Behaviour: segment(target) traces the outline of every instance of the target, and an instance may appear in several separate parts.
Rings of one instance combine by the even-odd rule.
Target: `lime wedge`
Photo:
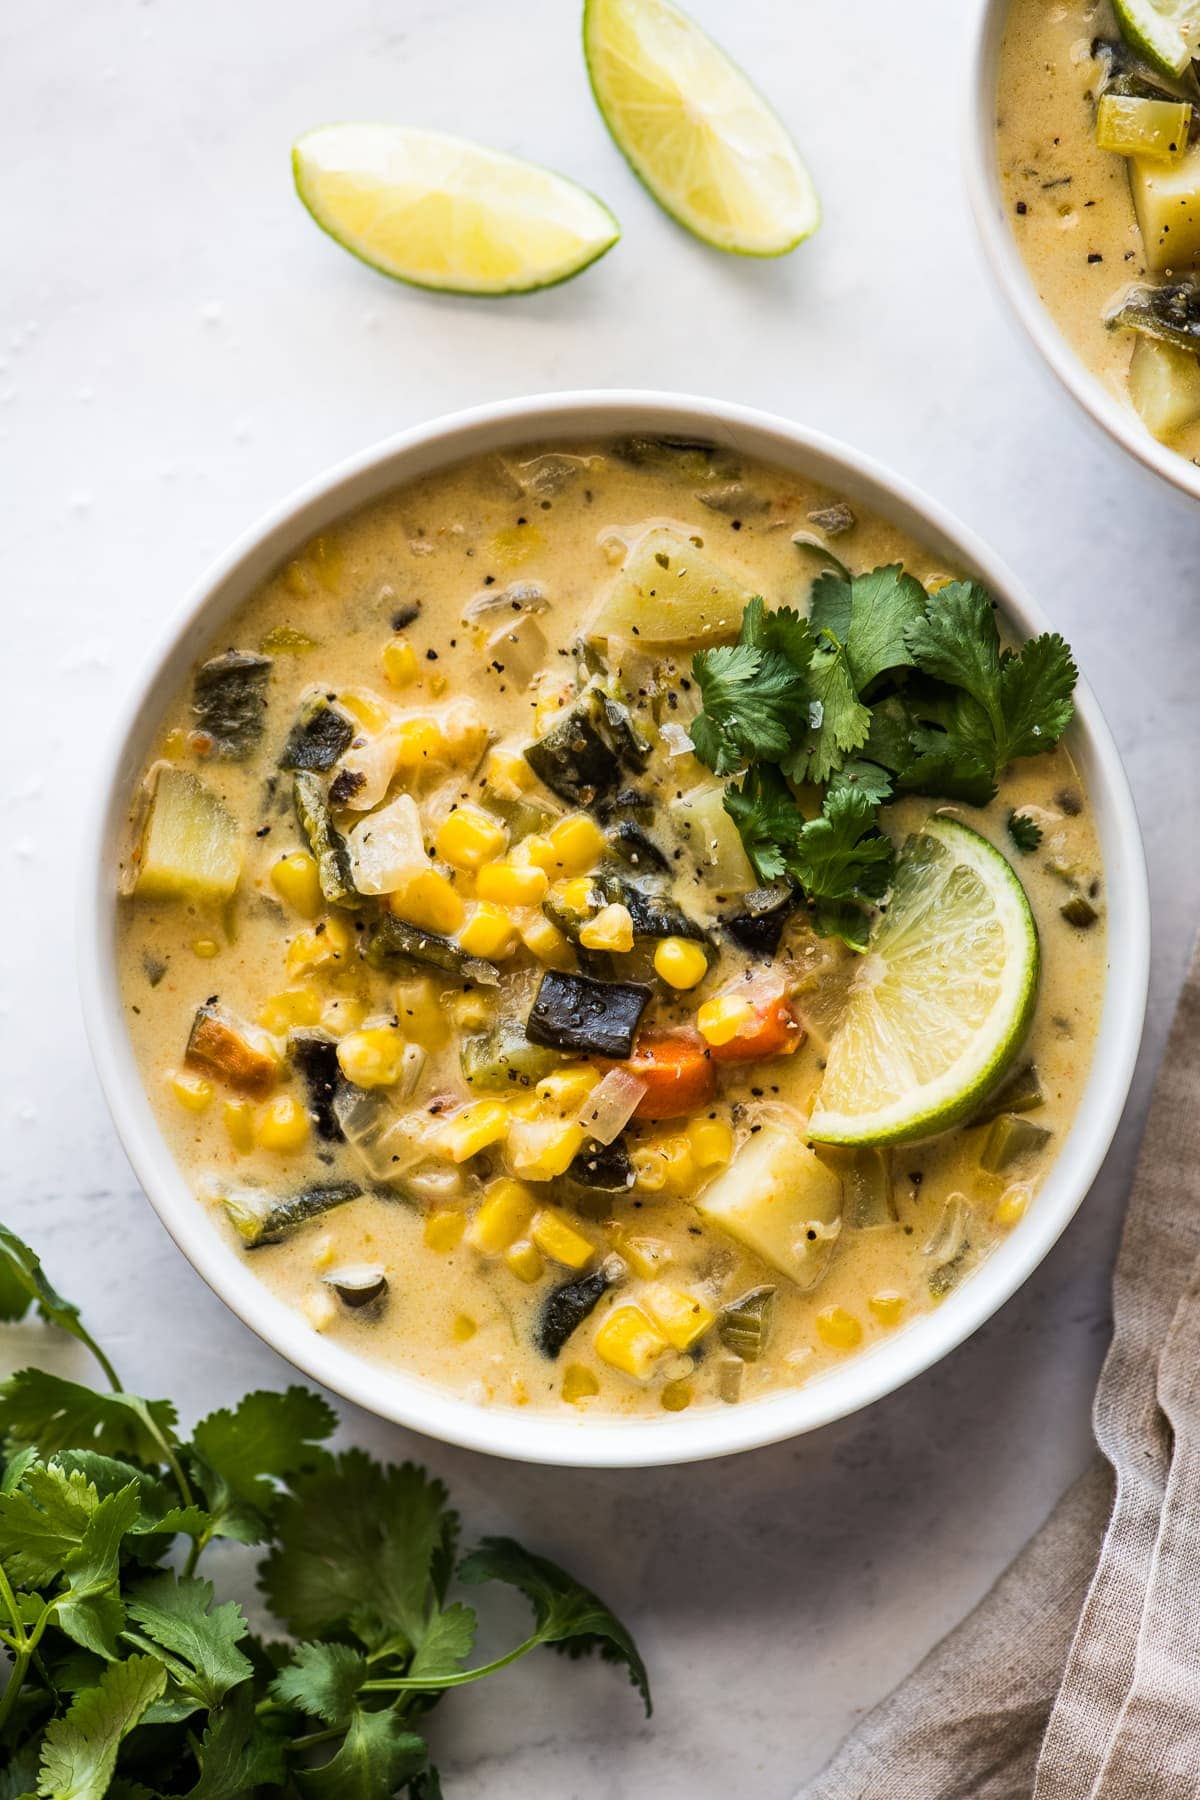
[[[1028,1028],[1036,999],[1040,960],[1036,926],[1023,887],[1009,862],[980,835],[950,817],[934,815],[906,842],[899,857],[892,896],[875,929],[832,1042],[809,1131],[812,1141],[865,1146],[923,1138],[944,1130],[966,1118],[1009,1066]]]
[[[300,138],[292,151],[296,191],[316,222],[345,249],[387,275],[425,288],[480,295],[515,294],[548,287],[580,272],[612,246],[621,234],[617,220],[601,202],[569,179],[522,160],[440,133],[375,124],[345,124],[318,128]]]
[[[1200,0],[1114,0],[1115,13],[1123,36],[1144,59],[1163,74],[1177,78],[1184,73],[1200,45]]]
[[[594,96],[614,140],[641,181],[668,214],[701,239],[721,250],[761,257],[783,255],[812,234],[820,223],[820,206],[809,175],[783,125],[746,78],[701,29],[668,0],[584,0],[584,49]]]

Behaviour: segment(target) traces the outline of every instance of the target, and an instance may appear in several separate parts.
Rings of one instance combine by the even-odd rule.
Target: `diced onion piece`
[[[632,1117],[647,1088],[646,1084],[626,1070],[612,1068],[588,1096],[578,1115],[578,1122],[592,1139],[604,1146],[613,1143]]]
[[[428,865],[420,814],[412,795],[403,794],[366,817],[349,832],[347,840],[357,892],[375,895],[395,892],[403,888],[414,873]]]
[[[344,1136],[374,1179],[385,1181],[401,1178],[427,1155],[424,1129],[419,1115],[397,1115],[389,1104],[376,1092],[363,1090],[346,1083],[339,1088],[332,1102],[333,1111]]]
[[[667,753],[672,759],[693,752],[694,746],[686,729],[680,724],[674,721],[668,721],[659,727],[659,734],[667,748]]]

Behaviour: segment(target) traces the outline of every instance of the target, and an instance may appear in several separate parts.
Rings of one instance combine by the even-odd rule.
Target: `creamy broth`
[[[1109,0],[1077,0],[1053,5],[1044,0],[1012,0],[1002,45],[997,98],[997,143],[1002,196],[1009,223],[1039,295],[1068,343],[1109,393],[1134,412],[1129,379],[1138,336],[1105,323],[1133,289],[1190,277],[1191,264],[1151,269],[1134,207],[1128,157],[1099,147],[1096,136],[1097,100],[1107,77],[1103,57],[1092,55],[1095,43],[1120,44],[1120,35]],[[1199,420],[1156,434],[1189,460],[1200,459]],[[1148,81],[1162,85],[1163,78],[1147,70]]]
[[[152,763],[197,774],[237,822],[245,849],[236,899],[222,909],[137,894],[121,911],[120,968],[128,1028],[163,1135],[218,1230],[238,1242],[225,1202],[350,1180],[364,1192],[246,1254],[256,1274],[320,1331],[355,1351],[489,1404],[632,1414],[751,1399],[809,1378],[929,1309],[1019,1222],[1069,1125],[1088,1071],[1107,966],[1099,851],[1085,791],[1066,744],[1008,769],[990,806],[953,808],[1017,862],[1042,935],[1043,971],[1035,1018],[1020,1060],[1037,1065],[1048,1148],[996,1176],[978,1166],[986,1125],[870,1155],[891,1196],[881,1223],[854,1223],[861,1174],[845,1152],[826,1156],[843,1189],[824,1275],[805,1292],[714,1227],[693,1204],[765,1118],[807,1116],[855,956],[793,916],[777,956],[804,1040],[792,1054],[721,1068],[715,1094],[689,1119],[636,1120],[626,1133],[636,1184],[616,1195],[526,1183],[585,1246],[584,1262],[558,1261],[553,1226],[482,1251],[471,1241],[481,1205],[507,1175],[500,1141],[459,1163],[429,1157],[391,1187],[369,1175],[352,1145],[318,1134],[304,1085],[286,1057],[290,1028],[342,1042],[381,1020],[426,1054],[412,1101],[433,1127],[482,1097],[465,1083],[458,1049],[518,996],[522,1018],[547,960],[573,962],[534,904],[512,913],[528,936],[505,949],[500,991],[425,972],[373,967],[360,956],[353,915],[311,905],[298,912],[279,865],[305,846],[279,759],[303,705],[323,694],[370,739],[383,714],[440,720],[441,748],[418,748],[389,793],[414,792],[428,842],[452,811],[480,800],[477,776],[548,728],[575,689],[575,643],[633,543],[652,525],[670,526],[752,592],[804,606],[820,561],[793,534],[821,543],[836,497],[786,472],[718,454],[541,445],[451,468],[411,485],[330,529],[266,582],[205,653],[268,651],[264,733],[247,761],[222,760],[197,724],[190,682],[162,721]],[[687,651],[610,644],[639,730],[655,743],[654,812],[644,827],[672,860],[675,897],[708,928],[730,910],[665,823],[667,803],[711,777],[668,728],[692,708]],[[605,1318],[663,1285],[693,1298],[706,1325],[694,1342],[661,1346],[639,1380],[596,1351]],[[280,1066],[255,1094],[207,1078],[184,1057],[195,1013],[207,1005],[267,1030]],[[830,544],[856,570],[898,561],[929,586],[952,572],[885,521],[862,515]],[[612,1281],[555,1358],[536,1348],[548,1293],[601,1269]],[[722,1307],[763,1284],[776,1289],[769,1344],[757,1361],[734,1355],[722,1330]],[[697,990],[678,993],[641,966],[656,990],[647,1019],[670,1026],[737,967],[753,977],[758,959],[722,943],[720,961]],[[1017,857],[1006,830],[1013,807],[1031,810],[1045,830],[1037,852]],[[882,815],[897,842],[941,803],[908,798]],[[1068,881],[1084,885],[1099,921],[1082,931],[1061,917]],[[572,806],[533,785],[512,800],[569,816]],[[479,875],[450,869],[451,884],[472,913]],[[536,1074],[498,1099],[536,1109]]]

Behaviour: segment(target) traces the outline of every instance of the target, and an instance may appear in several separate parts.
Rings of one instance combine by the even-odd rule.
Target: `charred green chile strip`
[[[534,1043],[558,1050],[623,1059],[630,1057],[638,1024],[653,992],[649,986],[638,983],[604,982],[580,975],[549,970],[543,977],[526,1025],[526,1036]]]
[[[601,867],[592,878],[607,902],[623,904],[630,913],[635,936],[655,939],[674,936],[694,940],[712,950],[711,936],[703,927],[687,916],[672,898],[643,882],[635,882],[614,869]]]
[[[246,1247],[252,1249],[278,1241],[288,1232],[327,1212],[360,1196],[363,1190],[357,1183],[345,1181],[311,1186],[285,1198],[275,1199],[266,1191],[244,1190],[225,1197],[223,1202],[227,1213]]]
[[[610,447],[613,454],[620,460],[636,467],[668,467],[700,477],[707,476],[718,448],[710,442],[680,438],[658,438],[631,436],[613,441]]]
[[[502,1091],[512,1086],[529,1087],[548,1074],[559,1065],[560,1059],[551,1051],[530,1042],[522,1025],[517,1021],[503,1019],[488,1033],[465,1037],[460,1048],[460,1062],[465,1079],[471,1087],[488,1091]]]
[[[329,771],[349,746],[354,736],[354,727],[344,714],[322,698],[305,703],[290,731],[280,758],[280,767],[290,770]]]
[[[1190,281],[1134,290],[1105,321],[1111,328],[1132,330],[1194,353],[1200,352],[1200,284]]]
[[[364,959],[373,967],[388,968],[398,963],[405,965],[417,964],[436,969],[464,981],[486,986],[495,986],[499,978],[494,965],[471,956],[452,940],[423,929],[390,913],[381,913],[372,925],[363,951]]]
[[[567,1282],[552,1290],[543,1302],[535,1329],[535,1343],[540,1352],[552,1360],[556,1359],[572,1334],[592,1312],[609,1285],[609,1276],[601,1269]]]
[[[569,709],[567,715],[544,736],[525,749],[525,759],[544,785],[559,796],[580,806],[590,806],[599,794],[611,789],[619,778],[619,768],[613,747],[601,727],[603,704],[599,694],[590,693]]]
[[[1003,1113],[1021,1113],[1036,1109],[1044,1104],[1044,1095],[1036,1065],[1031,1062],[1020,1066],[998,1086],[968,1122],[968,1128],[989,1123]]]
[[[774,956],[777,951],[785,925],[797,906],[797,895],[788,885],[781,885],[752,889],[743,896],[738,911],[724,919],[724,927],[739,945],[755,955]]]
[[[1183,95],[1190,98],[1194,90],[1194,81],[1189,79],[1180,83],[1181,92],[1174,92],[1151,77],[1151,73],[1131,46],[1122,39],[1107,39],[1098,37],[1091,43],[1091,57],[1101,65],[1102,75],[1093,97],[1098,100],[1104,92],[1120,96],[1172,101]]]
[[[246,760],[262,737],[265,721],[266,691],[272,660],[268,657],[246,652],[231,651],[203,663],[194,679],[193,708],[199,730],[211,737],[214,755],[225,760]]]
[[[671,862],[667,855],[650,837],[643,827],[634,819],[622,818],[608,828],[605,834],[610,847],[616,855],[636,870],[643,872],[649,870],[665,873],[671,870]]]
[[[602,713],[607,736],[616,754],[623,762],[637,769],[644,769],[653,751],[652,743],[638,730],[628,707],[616,696],[610,693],[601,694]]]
[[[763,1285],[748,1291],[722,1309],[718,1323],[718,1334],[723,1344],[744,1362],[754,1362],[760,1359],[768,1346],[773,1320],[776,1292],[775,1286]]]
[[[1079,929],[1088,929],[1097,924],[1100,914],[1085,895],[1077,894],[1059,908],[1061,917],[1069,924]]]
[[[297,819],[317,863],[319,884],[326,900],[338,906],[353,907],[361,900],[353,885],[349,855],[345,842],[334,826],[320,780],[312,771],[300,770],[294,776],[293,795]]]
[[[619,1139],[607,1146],[590,1139],[577,1154],[569,1166],[564,1180],[577,1186],[609,1194],[625,1192],[634,1185],[635,1173],[628,1149]]]
[[[1041,1151],[1051,1136],[1051,1132],[1020,1114],[1001,1114],[991,1124],[979,1156],[980,1167],[987,1173],[1000,1174],[1024,1157]]]
[[[329,1143],[343,1141],[343,1134],[333,1109],[333,1100],[342,1078],[337,1056],[337,1041],[322,1031],[297,1030],[290,1033],[288,1045],[289,1059],[300,1075],[306,1089],[308,1109],[318,1136]]]

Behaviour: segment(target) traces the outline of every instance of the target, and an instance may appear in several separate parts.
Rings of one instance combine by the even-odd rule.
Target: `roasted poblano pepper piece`
[[[932,1265],[928,1280],[928,1289],[933,1298],[940,1299],[954,1287],[964,1272],[970,1249],[967,1205],[962,1195],[955,1193],[947,1199],[937,1228],[923,1248]]]
[[[212,740],[212,754],[225,760],[244,761],[258,745],[264,731],[267,683],[272,666],[271,658],[247,652],[230,651],[202,664],[194,679],[193,707],[198,729]]]
[[[321,891],[327,901],[338,906],[353,907],[361,902],[354,887],[349,853],[344,840],[333,824],[328,804],[318,777],[310,771],[300,770],[294,776],[293,793],[297,819],[317,865]]]
[[[968,1121],[969,1127],[989,1123],[1003,1113],[1021,1113],[1037,1109],[1044,1104],[1044,1095],[1036,1065],[1031,1062],[1020,1066],[1002,1082]]]
[[[575,1186],[609,1195],[627,1192],[634,1185],[635,1173],[628,1149],[619,1139],[605,1146],[590,1139],[577,1154],[568,1168],[564,1181]]]
[[[893,1224],[897,1217],[894,1202],[892,1175],[888,1152],[877,1149],[863,1149],[852,1152],[843,1176],[846,1223],[862,1229]]]
[[[718,1321],[718,1334],[723,1344],[744,1362],[757,1362],[767,1350],[771,1332],[777,1289],[770,1285],[763,1285],[751,1289],[723,1308]]]
[[[639,983],[603,982],[586,976],[551,970],[544,974],[526,1025],[526,1035],[532,1042],[557,1050],[625,1059],[631,1056],[634,1038],[642,1014],[652,995],[650,986]]]
[[[530,1042],[520,1022],[504,1019],[488,1032],[464,1037],[460,1049],[460,1062],[465,1079],[472,1088],[488,1091],[502,1091],[512,1087],[529,1087],[559,1066],[560,1058],[548,1049]]]
[[[1061,917],[1069,924],[1079,929],[1088,929],[1097,924],[1100,914],[1084,894],[1075,894],[1059,909]]]
[[[587,688],[562,719],[524,751],[525,758],[540,780],[553,792],[576,805],[588,808],[621,784],[623,767],[643,768],[652,748],[638,730],[622,701],[594,686]]]
[[[633,880],[614,869],[601,867],[591,878],[606,902],[623,904],[630,913],[635,937],[657,939],[668,937],[683,937],[699,942],[711,951],[712,947],[710,935],[700,924],[690,918],[671,897],[649,882]]]
[[[794,890],[785,883],[752,889],[743,896],[737,911],[723,919],[724,927],[740,946],[754,954],[771,957],[777,952],[785,925],[797,906],[797,898]]]
[[[310,1186],[293,1195],[279,1198],[265,1190],[243,1189],[222,1198],[225,1210],[247,1248],[256,1248],[278,1241],[290,1231],[361,1195],[363,1189],[355,1182],[344,1181]]]
[[[1200,282],[1186,281],[1136,289],[1126,296],[1119,307],[1106,318],[1109,327],[1131,330],[1194,353],[1200,352]]]
[[[608,828],[605,835],[612,851],[632,868],[640,872],[651,871],[666,873],[671,869],[671,860],[634,818],[620,818]]]
[[[462,947],[450,939],[426,930],[384,911],[374,921],[368,934],[363,952],[364,958],[371,966],[381,968],[414,964],[435,969],[464,981],[492,987],[498,983],[498,972],[493,964],[469,955]]]
[[[329,1142],[342,1142],[343,1134],[333,1108],[333,1100],[342,1079],[337,1056],[337,1040],[325,1032],[314,1030],[296,1030],[289,1035],[288,1046],[289,1059],[300,1075],[305,1087],[309,1112],[319,1138]]]
[[[992,1121],[979,1156],[980,1167],[987,1173],[1000,1174],[1024,1157],[1041,1151],[1051,1136],[1050,1131],[1019,1114],[1002,1114]]]
[[[321,697],[306,702],[302,707],[290,731],[280,758],[280,767],[290,770],[329,771],[351,744],[355,728],[344,714]]]
[[[535,1343],[541,1354],[555,1360],[572,1334],[592,1312],[610,1283],[609,1275],[602,1268],[560,1285],[548,1294],[542,1304],[535,1329]]]

